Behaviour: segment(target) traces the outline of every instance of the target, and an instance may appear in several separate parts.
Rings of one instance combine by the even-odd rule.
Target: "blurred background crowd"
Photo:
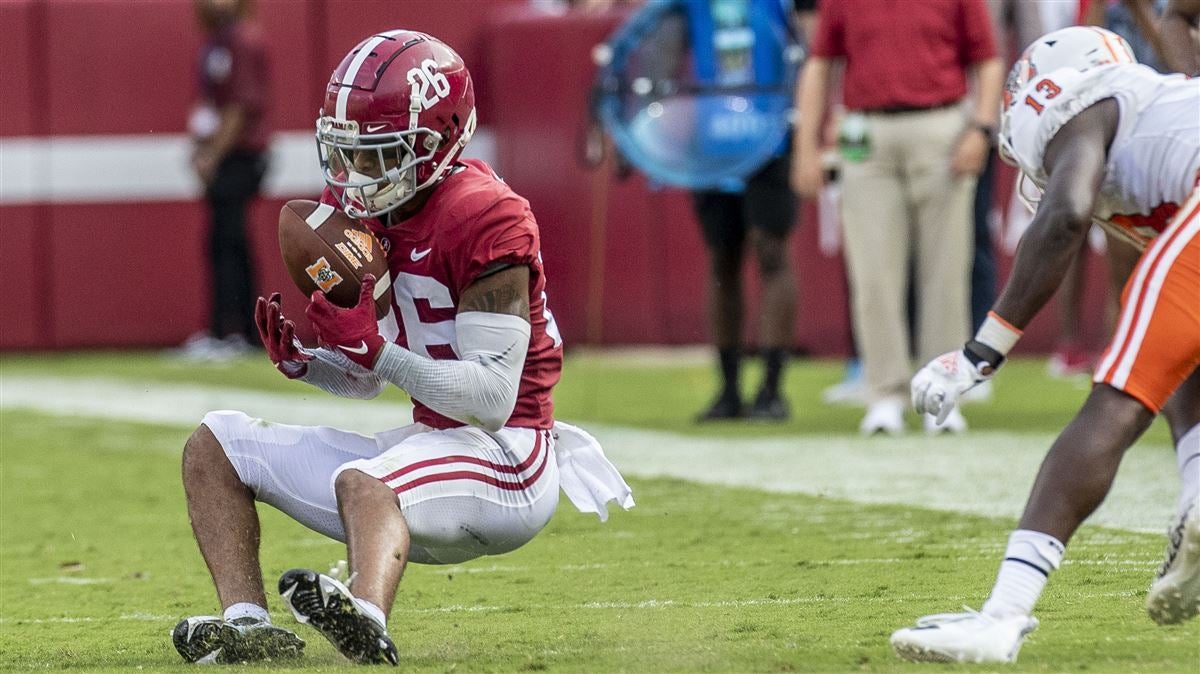
[[[1167,0],[578,0],[139,0],[8,0],[0,5],[6,35],[0,83],[11,96],[0,132],[0,238],[17,282],[0,300],[0,350],[171,346],[182,359],[223,360],[257,347],[249,309],[255,295],[279,288],[295,314],[303,305],[276,253],[275,214],[288,198],[315,198],[322,186],[312,133],[326,80],[345,50],[368,34],[398,26],[432,33],[455,47],[470,67],[477,91],[480,131],[464,154],[486,160],[531,204],[541,227],[551,303],[568,345],[711,344],[722,384],[698,419],[786,419],[791,412],[780,386],[790,356],[846,358],[846,380],[826,392],[826,402],[862,405],[862,433],[900,433],[911,366],[955,347],[982,321],[1005,275],[1029,213],[1018,201],[1014,171],[999,162],[995,142],[1003,74],[1035,36],[1075,23],[1102,25],[1128,39],[1142,63],[1171,70],[1158,30]],[[1021,349],[1047,355],[1054,376],[1085,375],[1111,327],[1117,293],[1108,280],[1104,258],[1123,253],[1097,232],[1055,305],[1028,330]],[[692,170],[658,175],[629,149],[638,142],[661,143],[705,108],[670,106],[669,101],[723,92],[720,104],[750,115],[787,100],[779,138],[746,121],[750,134],[770,142],[722,147],[712,138],[680,155]],[[763,378],[743,401],[740,367],[746,356],[763,358]],[[731,178],[696,158],[706,153],[733,167],[742,151],[755,153],[752,167]],[[607,89],[602,75],[615,59],[632,69]],[[614,38],[640,16],[647,29],[624,33],[627,50]],[[931,431],[967,429],[961,416]],[[606,118],[605,97],[618,101]]]

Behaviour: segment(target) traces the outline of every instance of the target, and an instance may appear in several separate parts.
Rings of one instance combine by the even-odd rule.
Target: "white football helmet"
[[[1072,26],[1045,34],[1028,46],[1010,70],[1004,88],[999,135],[999,154],[1006,163],[1017,167],[1011,136],[1011,115],[1019,100],[1019,94],[1037,75],[1068,67],[1081,72],[1103,65],[1137,62],[1130,47],[1124,38],[1106,29],[1093,26]],[[1036,195],[1027,191],[1026,181],[1033,182],[1022,170],[1018,184],[1018,195],[1032,212],[1040,197],[1041,187],[1034,184]]]

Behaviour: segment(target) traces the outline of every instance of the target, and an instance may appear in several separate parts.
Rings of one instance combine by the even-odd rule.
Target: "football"
[[[378,279],[374,295],[377,320],[388,313],[392,299],[392,291],[386,256],[378,241],[364,225],[331,206],[308,200],[291,200],[284,205],[279,215],[278,234],[280,249],[284,263],[294,283],[307,297],[319,289],[336,305],[348,308],[353,307],[357,301],[361,280],[368,272]]]

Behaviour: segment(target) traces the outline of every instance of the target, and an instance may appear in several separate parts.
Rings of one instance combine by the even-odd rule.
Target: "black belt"
[[[932,111],[957,106],[960,101],[956,99],[948,102],[926,106],[902,105],[888,106],[865,110],[863,111],[869,114],[879,114],[886,115]]]

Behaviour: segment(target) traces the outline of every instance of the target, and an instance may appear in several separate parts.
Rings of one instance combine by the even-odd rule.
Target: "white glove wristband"
[[[993,311],[989,311],[986,318],[975,335],[974,340],[994,350],[1002,356],[1006,357],[1022,335],[1023,331],[1017,329]]]

